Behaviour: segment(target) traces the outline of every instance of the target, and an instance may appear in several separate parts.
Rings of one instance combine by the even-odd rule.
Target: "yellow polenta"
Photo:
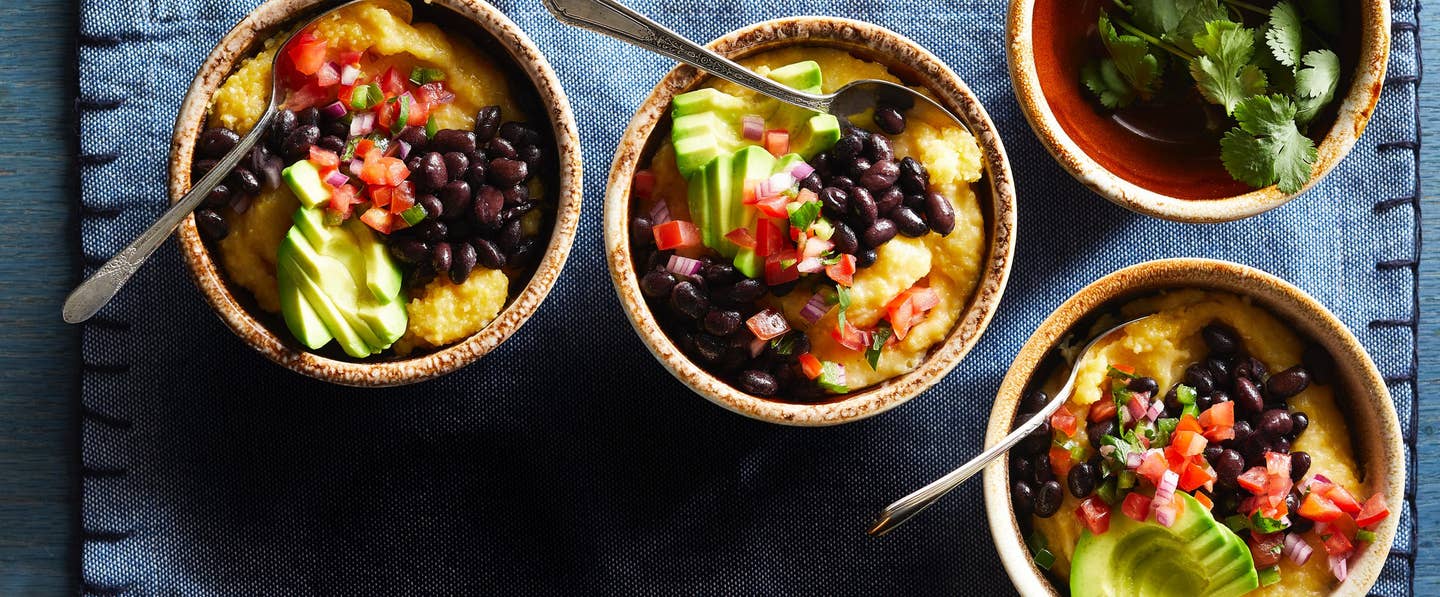
[[[1288,327],[1264,309],[1243,298],[1231,294],[1190,289],[1165,293],[1131,302],[1121,309],[1121,317],[1128,319],[1155,312],[1155,316],[1125,328],[1123,335],[1100,344],[1096,353],[1080,362],[1075,391],[1067,406],[1083,420],[1091,405],[1102,398],[1102,385],[1110,365],[1132,365],[1138,375],[1153,377],[1163,389],[1182,381],[1185,369],[1209,354],[1199,330],[1216,321],[1233,328],[1249,354],[1262,361],[1272,373],[1300,364],[1304,344]],[[1348,428],[1330,385],[1313,384],[1288,401],[1293,410],[1306,412],[1311,423],[1292,448],[1310,453],[1313,463],[1307,477],[1320,473],[1358,495],[1367,495],[1359,481]],[[1306,534],[1316,553],[1302,568],[1285,559],[1281,562],[1281,582],[1255,591],[1251,595],[1329,595],[1335,582],[1327,567],[1323,546]],[[1046,536],[1048,544],[1058,559],[1050,571],[1068,582],[1070,560],[1083,528],[1073,513],[1080,501],[1067,492],[1058,513],[1049,518],[1032,517],[1034,528]],[[1057,373],[1045,386],[1051,396],[1062,384]],[[1118,323],[1114,320],[1097,322],[1096,331]],[[1083,432],[1075,439],[1087,442]]]
[[[932,232],[916,239],[900,235],[878,248],[876,263],[856,273],[846,320],[863,328],[873,328],[885,314],[885,306],[901,292],[917,284],[934,288],[941,302],[913,327],[904,340],[884,350],[875,370],[866,362],[864,353],[842,347],[829,333],[836,327],[838,310],[833,309],[812,325],[798,315],[809,293],[792,293],[776,302],[793,327],[808,330],[815,358],[845,365],[847,386],[855,390],[913,370],[922,362],[931,347],[944,340],[968,304],[978,282],[980,265],[985,253],[985,224],[979,203],[971,185],[982,177],[981,151],[970,133],[930,106],[921,104],[906,113],[908,124],[903,134],[890,136],[897,159],[911,156],[927,166],[933,190],[948,198],[954,206],[956,225],[945,237]],[[860,59],[845,51],[828,48],[796,47],[769,51],[738,61],[763,75],[774,68],[811,59],[820,65],[825,93],[857,79],[878,79],[901,82],[881,64]],[[688,218],[686,182],[676,169],[672,145],[666,140],[652,161],[658,195],[667,199],[672,215]],[[749,102],[757,113],[773,113],[776,101],[753,93],[726,81],[716,81],[710,86]],[[874,129],[869,113],[851,119],[859,127]]]
[[[373,79],[390,67],[407,74],[416,66],[443,70],[447,87],[455,93],[455,101],[431,111],[441,129],[471,129],[476,112],[483,106],[499,105],[506,120],[526,121],[525,113],[511,95],[506,77],[495,63],[463,39],[448,37],[438,26],[428,23],[411,23],[411,5],[393,0],[376,0],[348,8],[317,23],[315,31],[333,49],[365,52],[361,72]],[[423,288],[410,289],[409,329],[394,348],[403,355],[413,349],[440,346],[468,337],[488,324],[505,304],[510,280],[500,272],[479,268],[458,288],[443,275]],[[262,193],[243,215],[225,210],[231,233],[218,243],[220,262],[231,280],[251,292],[262,310],[279,312],[275,254],[300,203],[285,185]],[[269,102],[271,65],[276,47],[289,32],[268,40],[260,53],[244,61],[214,94],[208,125],[227,127],[243,135],[254,127]]]

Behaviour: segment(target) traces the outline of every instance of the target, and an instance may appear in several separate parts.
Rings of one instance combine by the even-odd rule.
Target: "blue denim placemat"
[[[951,65],[974,88],[1005,137],[1019,194],[1019,250],[1002,307],[978,346],[945,381],[901,408],[862,422],[829,429],[790,429],[741,418],[692,394],[654,362],[618,307],[601,255],[601,197],[612,152],[634,109],[672,63],[600,36],[557,24],[535,0],[497,2],[533,38],[558,70],[580,124],[587,169],[584,218],[567,268],[548,300],[514,337],[479,363],[439,380],[402,389],[367,391],[333,387],[287,372],[247,348],[215,318],[188,278],[172,241],[83,332],[83,585],[102,594],[469,594],[481,592],[565,594],[992,594],[1012,592],[986,527],[979,482],[970,483],[891,536],[872,540],[862,532],[879,507],[971,457],[979,449],[994,391],[1024,339],[1051,310],[1084,284],[1119,267],[1159,257],[1207,256],[1247,263],[1291,280],[1334,310],[1360,338],[1389,380],[1406,438],[1411,478],[1395,548],[1375,593],[1401,596],[1412,592],[1417,215],[1417,3],[1394,0],[1394,43],[1387,85],[1374,118],[1354,152],[1316,189],[1269,214],[1225,225],[1179,225],[1128,213],[1079,186],[1046,154],[1019,113],[1008,79],[1003,41],[1005,3],[998,0],[853,2],[644,1],[634,5],[695,39],[710,39],[753,21],[795,14],[833,14],[872,21],[913,38]],[[81,0],[80,67],[81,240],[87,273],[140,232],[165,206],[165,163],[175,114],[188,82],[215,42],[255,4],[255,0]]]

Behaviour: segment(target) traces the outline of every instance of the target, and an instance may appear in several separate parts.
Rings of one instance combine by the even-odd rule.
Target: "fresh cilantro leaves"
[[[1297,107],[1296,121],[1302,125],[1309,123],[1321,109],[1333,100],[1340,76],[1340,64],[1338,56],[1333,52],[1327,49],[1308,52],[1302,59],[1304,66],[1297,71],[1295,77],[1295,95]]]
[[[1192,41],[1202,54],[1190,63],[1190,71],[1202,96],[1211,102],[1223,106],[1228,114],[1233,114],[1236,104],[1246,97],[1264,92],[1268,82],[1263,70],[1250,62],[1254,51],[1254,37],[1251,31],[1229,21],[1213,21],[1206,24],[1206,31],[1195,36]]]
[[[843,330],[846,325],[846,313],[851,303],[850,291],[848,287],[841,285],[836,285],[836,294],[839,307],[837,313],[837,328]]]
[[[1270,96],[1255,96],[1245,99],[1236,106],[1234,115],[1239,124],[1221,139],[1221,158],[1228,172],[1237,179],[1256,187],[1278,184],[1280,191],[1287,193],[1298,192],[1309,180],[1311,167],[1317,154],[1314,142],[1299,131],[1296,121],[1297,108],[1289,98],[1279,94]]]
[[[803,231],[808,230],[819,216],[821,211],[822,205],[820,201],[808,201],[800,204],[791,214],[789,218],[792,226]]]
[[[870,345],[865,352],[866,359],[872,370],[876,370],[881,353],[886,343],[893,334],[893,329],[888,323],[882,322],[874,334]]]
[[[1279,63],[1286,66],[1295,67],[1300,63],[1302,52],[1302,29],[1301,18],[1293,5],[1286,0],[1276,4],[1271,10],[1265,37],[1266,43]]]

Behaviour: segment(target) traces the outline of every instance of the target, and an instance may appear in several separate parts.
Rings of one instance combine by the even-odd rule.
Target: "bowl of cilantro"
[[[1049,152],[1079,181],[1128,210],[1186,223],[1243,219],[1279,206],[1313,186],[1347,154],[1362,133],[1381,94],[1390,44],[1390,8],[1387,0],[1011,0],[1007,35],[1010,73],[1022,111]]]

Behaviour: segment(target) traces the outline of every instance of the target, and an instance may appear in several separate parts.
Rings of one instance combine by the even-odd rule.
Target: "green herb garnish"
[[[783,356],[788,356],[793,354],[796,340],[794,334],[785,334],[770,341],[770,348],[777,354]]]
[[[1286,529],[1291,525],[1287,522],[1269,518],[1261,514],[1257,511],[1251,517],[1249,521],[1250,528],[1255,530],[1262,534],[1267,534],[1277,532]]]
[[[819,201],[808,201],[801,204],[790,213],[789,218],[791,225],[803,231],[808,229],[815,221],[820,214],[822,205]]]
[[[1227,517],[1224,522],[1226,526],[1236,533],[1249,529],[1250,527],[1249,519],[1241,514],[1234,514]]]
[[[843,330],[846,326],[846,313],[851,303],[851,299],[849,289],[841,284],[835,287],[839,307],[837,313],[837,327]]]
[[[880,356],[884,346],[889,339],[893,334],[893,329],[888,323],[882,322],[873,335],[871,343],[865,353],[866,360],[872,369],[872,371],[877,369]]]
[[[398,114],[391,126],[391,130],[392,134],[397,135],[405,128],[410,117],[411,103],[409,95],[402,95],[394,100],[398,106]]]
[[[837,363],[830,361],[823,361],[822,366],[821,373],[817,379],[817,383],[825,390],[836,393],[847,393],[849,390],[845,377],[845,371],[843,366]]]

